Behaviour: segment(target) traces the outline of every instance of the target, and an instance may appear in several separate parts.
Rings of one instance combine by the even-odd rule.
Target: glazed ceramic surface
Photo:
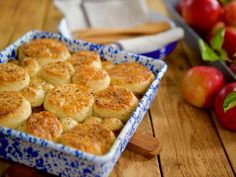
[[[89,50],[98,52],[102,58],[117,63],[135,61],[144,65],[154,72],[156,77],[140,101],[138,106],[131,116],[108,153],[102,156],[98,156],[87,153],[56,143],[42,139],[20,132],[7,128],[0,128],[0,157],[6,159],[21,163],[30,166],[35,167],[40,170],[57,175],[70,177],[79,176],[96,176],[94,177],[108,176],[116,162],[125,148],[143,118],[155,96],[161,79],[167,69],[167,65],[163,61],[117,50],[111,48],[106,46],[102,46],[76,40],[69,39],[57,34],[50,33],[39,31],[30,31],[14,43],[12,44],[4,50],[0,52],[0,63],[4,63],[17,58],[17,48],[24,43],[37,38],[52,38],[57,39],[63,42],[67,45],[71,52],[82,50]]]

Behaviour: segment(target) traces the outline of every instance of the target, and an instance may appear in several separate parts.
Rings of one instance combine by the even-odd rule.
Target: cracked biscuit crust
[[[37,39],[33,40],[24,44],[19,48],[18,53],[19,60],[21,60],[27,57],[37,58],[37,60],[40,65],[44,65],[51,62],[62,61],[63,61],[67,60],[70,56],[69,50],[67,49],[66,45],[59,41],[54,39]]]
[[[74,72],[74,69],[72,65],[68,62],[62,62],[58,61],[60,62],[55,62],[47,64],[42,67],[41,73],[41,77],[48,82],[54,85],[67,84],[71,83],[71,77]]]
[[[89,92],[87,87],[85,86],[78,85],[74,84],[64,84],[66,85],[61,85],[54,88],[48,92],[45,98],[44,104],[44,108],[48,111],[52,112],[53,113],[60,118],[67,117],[71,117],[80,122],[84,120],[87,117],[92,115],[92,109],[94,101],[93,95]]]
[[[80,84],[88,86],[90,90],[92,93],[96,93],[108,87],[110,83],[110,78],[106,70],[99,69],[87,66],[83,66],[77,68],[72,78],[72,82],[76,84]]]
[[[45,111],[38,113],[33,113],[26,122],[26,132],[35,136],[45,139],[53,141],[57,141],[61,136],[62,131],[62,127],[61,124],[58,119],[55,115],[49,112]]]
[[[115,139],[113,132],[98,123],[85,122],[85,123],[80,124],[73,128],[67,131],[62,137],[61,142],[66,145],[85,152],[91,153],[97,155],[102,155],[108,152],[113,143]]]
[[[18,92],[12,91],[6,91],[4,92],[0,92],[0,126],[11,128],[15,128],[29,117],[31,113],[31,109],[30,104],[23,96],[23,95]]]
[[[154,74],[144,66],[136,62],[131,62],[133,63],[126,63],[118,64],[113,67],[109,70],[108,71],[109,74],[111,79],[111,85],[116,85],[122,87],[127,88],[136,94],[137,94],[141,95],[145,93],[146,90],[151,83],[154,79]]]
[[[116,86],[111,86],[106,89],[99,92],[95,95],[94,114],[102,118],[106,118],[115,117],[123,121],[124,122],[126,122],[130,115],[134,110],[138,104],[138,100],[132,92],[125,88],[120,87]]]
[[[29,74],[22,68],[14,64],[10,63],[2,63],[4,64],[0,64],[0,91],[19,91],[28,86],[30,81]]]
[[[73,54],[70,59],[67,60],[76,68],[77,67],[84,66],[88,66],[96,68],[101,69],[101,60],[99,54],[95,52],[89,51],[80,51],[78,52]]]

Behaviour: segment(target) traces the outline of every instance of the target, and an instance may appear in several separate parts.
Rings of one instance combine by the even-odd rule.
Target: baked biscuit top
[[[59,62],[55,62],[47,64],[42,67],[42,70],[49,75],[51,75],[55,77],[60,77],[61,75],[61,77],[65,75],[72,75],[74,72],[73,66],[69,63],[68,62],[64,62],[58,61]]]
[[[75,67],[83,65],[90,65],[94,62],[101,62],[100,59],[100,57],[98,53],[90,51],[80,51],[78,52],[73,54],[70,59],[67,60]]]
[[[61,135],[62,131],[62,127],[61,124],[57,118],[54,114],[46,111],[45,111],[38,113],[34,113],[27,119],[26,124],[26,131],[31,134],[35,136],[49,140],[53,140],[55,141],[59,139]]]
[[[58,58],[63,57],[68,54],[68,50],[65,44],[62,43],[57,40],[53,39],[36,39],[22,45],[19,50],[25,57],[42,58],[50,57],[51,58]]]
[[[69,115],[79,111],[84,107],[86,107],[90,105],[92,100],[93,100],[93,95],[88,91],[87,87],[81,85],[71,84],[66,84],[64,85],[60,85],[56,87],[49,91],[46,97],[47,101],[47,105],[50,105],[50,107],[55,107],[65,112]]]
[[[2,63],[4,64],[0,64],[0,86],[3,85],[13,82],[15,82],[25,80],[26,80],[28,76],[29,77],[27,72],[22,68],[17,65],[10,63]]]
[[[150,79],[154,78],[154,74],[144,66],[136,62],[132,62],[130,63],[123,63],[115,65],[112,69],[108,70],[108,72],[111,78],[112,84],[128,84],[139,83],[143,81],[146,81]]]
[[[133,102],[134,97],[135,97],[133,93],[127,89],[116,86],[109,86],[108,88],[99,92],[95,95],[95,102],[96,106],[101,108],[105,108],[117,109],[117,110],[125,108],[130,107]]]
[[[85,123],[80,124],[73,128],[69,130],[63,135],[61,140],[63,144],[77,149],[97,155],[101,155],[107,153],[113,143],[115,139],[113,132],[98,123],[85,122]]]
[[[23,95],[18,92],[14,91],[3,91],[5,92],[0,92],[0,119],[5,117],[10,114],[15,113],[19,111],[19,107],[21,110],[21,108],[23,104],[24,99]]]
[[[72,81],[75,83],[82,83],[86,84],[89,81],[95,80],[99,80],[104,79],[107,75],[108,77],[108,73],[104,70],[91,67],[87,66],[82,66],[84,67],[79,67],[76,69],[74,74],[73,77]]]

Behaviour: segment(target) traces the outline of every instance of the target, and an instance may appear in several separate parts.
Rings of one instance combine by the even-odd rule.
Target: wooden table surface
[[[148,159],[142,156],[129,151],[125,150],[112,172],[110,176],[113,177],[169,177],[175,176],[180,177],[184,176],[187,177],[202,177],[206,176],[213,177],[222,177],[235,176],[236,172],[236,134],[223,129],[212,115],[212,111],[195,108],[186,103],[181,96],[179,87],[183,76],[188,69],[193,65],[199,64],[200,60],[195,58],[182,40],[178,45],[174,52],[165,59],[168,65],[168,70],[161,83],[158,94],[151,107],[148,113],[139,127],[138,131],[158,137],[163,147],[161,154],[159,156]],[[41,29],[47,31],[56,32],[58,24],[63,15],[53,6],[52,0],[0,0],[0,49],[2,49],[28,31],[34,29]],[[161,0],[147,0],[149,7],[154,10],[158,10],[163,14],[168,15],[165,6]]]

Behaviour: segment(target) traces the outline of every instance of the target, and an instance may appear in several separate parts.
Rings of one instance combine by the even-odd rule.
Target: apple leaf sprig
[[[209,41],[210,46],[205,42],[201,39],[199,40],[199,44],[201,52],[202,59],[205,61],[211,61],[209,62],[220,61],[224,61],[228,60],[228,56],[226,51],[222,48],[224,42],[225,28],[220,28],[216,33],[213,38]]]
[[[235,105],[236,107],[236,88],[235,90],[228,94],[225,99],[224,102],[223,106],[224,110],[224,112],[225,112],[234,107]]]
[[[220,3],[224,5],[231,1],[232,0],[219,0]]]

